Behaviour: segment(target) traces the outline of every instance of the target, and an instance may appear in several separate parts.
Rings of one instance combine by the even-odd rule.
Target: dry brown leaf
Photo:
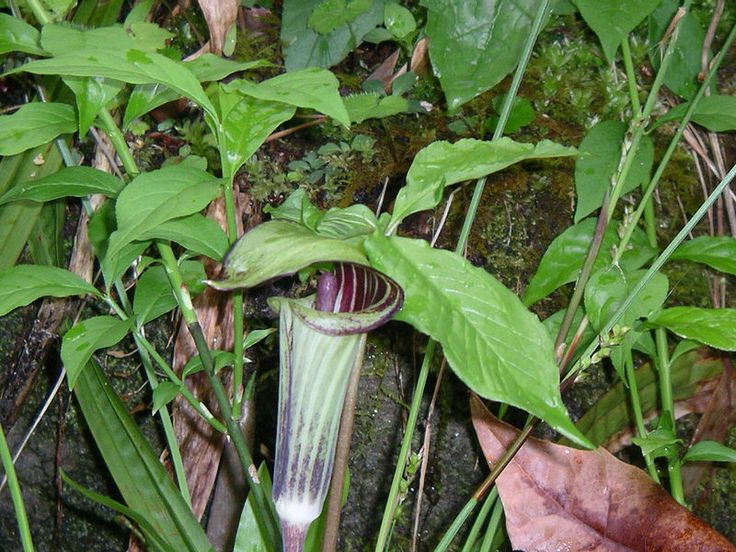
[[[736,374],[727,359],[723,359],[725,368],[715,383],[713,391],[708,395],[708,400],[705,406],[701,411],[703,415],[698,423],[690,443],[691,446],[699,441],[708,440],[723,442],[728,430],[736,421]],[[700,481],[707,471],[712,467],[712,463],[702,462],[684,464],[682,472],[683,484],[685,492],[688,497],[696,490]],[[697,497],[693,499],[694,503],[698,501]]]
[[[384,60],[371,74],[366,80],[376,80],[382,83],[385,91],[389,93],[391,88],[391,84],[396,75],[394,75],[395,67],[400,53],[400,49],[396,49],[393,53]]]
[[[506,516],[507,529],[513,548],[533,552],[556,551],[620,551],[717,552],[736,551],[735,547],[722,536],[677,503],[641,470],[620,461],[603,448],[592,451],[583,451],[530,438],[496,481]],[[512,442],[519,432],[494,418],[477,397],[472,395],[470,402],[473,423],[487,461],[492,465]]]
[[[239,5],[239,0],[198,0],[199,4],[208,26],[210,36],[209,43],[209,51],[216,55],[221,55],[224,42],[227,33],[234,23],[237,17]]]
[[[428,38],[423,36],[416,44],[412,53],[410,63],[410,70],[419,76],[425,75],[429,71],[428,48]]]

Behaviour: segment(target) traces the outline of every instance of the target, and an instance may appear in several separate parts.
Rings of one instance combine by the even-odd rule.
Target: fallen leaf
[[[238,0],[198,0],[199,4],[208,26],[210,36],[209,43],[209,51],[216,55],[221,55],[226,34],[235,22],[240,4]]]
[[[428,73],[429,69],[428,52],[428,41],[427,37],[422,37],[416,44],[412,53],[410,63],[410,70],[419,76],[422,76]]]
[[[592,451],[583,451],[530,438],[503,472],[496,483],[505,510],[507,529],[513,548],[531,552],[580,550],[593,551],[682,551],[719,552],[736,550],[725,538],[678,504],[640,469],[622,462],[602,448]],[[493,417],[477,396],[471,396],[470,403],[473,423],[486,459],[491,466],[504,452],[518,434],[516,430]]]
[[[391,84],[396,75],[394,75],[395,67],[400,53],[400,49],[396,49],[393,53],[384,60],[371,74],[366,80],[377,80],[384,86],[384,90],[388,93],[390,92]]]

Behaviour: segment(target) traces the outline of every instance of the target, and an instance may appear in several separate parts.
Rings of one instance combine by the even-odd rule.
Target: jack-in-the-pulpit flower
[[[301,551],[308,526],[320,515],[330,482],[339,425],[349,378],[353,370],[360,370],[367,331],[384,324],[402,306],[403,292],[394,281],[365,266],[337,262],[333,271],[320,275],[316,296],[303,299],[272,298],[270,302],[280,312],[280,378],[275,468],[273,482],[273,497],[280,520],[285,552]]]

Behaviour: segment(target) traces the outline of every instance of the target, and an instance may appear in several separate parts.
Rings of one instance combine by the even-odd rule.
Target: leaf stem
[[[226,428],[209,410],[202,402],[197,399],[181,379],[177,376],[169,365],[161,356],[152,344],[143,336],[136,334],[135,337],[136,345],[144,352],[152,357],[156,363],[165,373],[168,379],[177,385],[179,391],[185,399],[197,412],[200,416],[218,432],[226,432]],[[152,388],[156,388],[158,381],[152,382]]]
[[[21,492],[10,451],[6,439],[2,425],[0,425],[0,459],[7,478],[7,482],[14,508],[22,545],[24,552],[33,552],[33,547],[31,534],[25,509]]]
[[[734,25],[723,44],[722,48],[712,61],[711,67],[693,99],[689,103],[688,108],[681,120],[656,170],[645,191],[637,208],[631,216],[624,235],[618,247],[614,263],[618,262],[621,256],[626,249],[633,233],[664,171],[680,140],[685,129],[689,123],[694,112],[699,102],[704,95],[731,46],[736,38],[736,25]]]
[[[255,518],[265,542],[270,550],[277,550],[280,539],[275,508],[272,501],[268,499],[258,478],[257,471],[246,445],[243,435],[231,414],[231,405],[221,381],[215,373],[211,353],[201,328],[188,291],[185,285],[173,251],[168,243],[157,239],[156,244],[172,289],[183,318],[195,343],[207,378],[211,386],[219,408],[224,418],[227,431],[243,467],[253,497]],[[131,175],[137,175],[139,170],[129,150],[122,134],[108,111],[103,109],[100,114],[100,119],[126,171]]]
[[[48,13],[39,0],[27,0],[27,4],[31,9],[36,19],[41,25],[45,25],[53,22],[52,16]]]
[[[505,97],[499,116],[499,120],[492,137],[492,142],[502,137],[513,103],[538,36],[540,32],[550,4],[550,0],[542,0],[538,6],[536,14],[508,92]],[[455,251],[459,254],[463,254],[473,225],[486,183],[486,178],[481,178],[476,183],[469,207],[463,224]],[[478,501],[476,492],[453,522],[451,527],[456,533],[476,506]],[[380,548],[377,544],[376,551],[382,551],[386,541],[380,540],[383,534],[388,532],[388,524],[393,514],[393,507],[391,502],[387,502],[387,507],[384,513],[379,539]],[[392,489],[398,489],[399,482],[407,457],[405,453],[399,455],[397,466],[392,483]],[[413,435],[414,426],[408,424],[402,442],[402,450],[407,449]],[[425,361],[420,372],[420,379],[426,364],[427,368],[431,362],[426,362],[427,356],[434,352],[434,341],[430,339],[425,354]],[[416,394],[423,395],[427,375],[421,387],[417,386],[412,406],[416,400]],[[487,492],[488,488],[495,480],[496,474],[490,484],[484,488],[483,493]],[[391,516],[386,516],[391,505]],[[507,462],[512,458],[515,451],[508,457]],[[518,444],[519,448],[523,441]],[[390,493],[389,498],[393,498]]]
[[[521,81],[546,15],[550,1],[544,0],[539,3],[533,24],[523,50],[509,89],[504,98],[498,121],[491,140],[495,141],[502,137],[517,93],[520,86]],[[486,177],[482,177],[476,183],[473,194],[461,231],[455,252],[462,253],[465,249],[469,236],[486,183]]]
[[[375,549],[378,552],[386,549],[388,542],[401,481],[409,454],[414,430],[418,417],[424,390],[434,355],[436,343],[433,339],[428,339],[423,360],[417,380],[399,454],[393,476],[392,482],[384,511]]]
[[[629,351],[624,361],[625,367],[626,382],[629,390],[629,395],[631,402],[632,412],[639,437],[645,437],[647,433],[644,423],[635,371],[631,351]],[[647,470],[651,478],[658,483],[660,482],[658,473],[650,454],[646,453],[642,450]]]
[[[472,526],[461,552],[471,552],[475,547],[475,545],[481,530],[491,510],[494,506],[498,497],[497,489],[494,487],[490,493],[483,499],[484,502]]]
[[[688,221],[658,257],[637,283],[626,298],[600,331],[599,335],[603,336],[607,335],[657,271],[659,271],[675,250],[685,239],[693,228],[702,218],[713,203],[736,175],[736,163],[724,177],[696,212]],[[587,348],[570,372],[566,375],[565,380],[570,380],[583,368],[583,360],[589,357],[598,348],[599,340],[594,340]]]
[[[99,113],[98,117],[102,125],[103,129],[108,136],[117,154],[121,161],[126,172],[132,177],[138,175],[140,171],[128,147],[123,134],[118,127],[109,111],[104,108]]]
[[[638,93],[638,88],[636,80],[628,37],[626,37],[621,41],[622,54],[626,75],[632,109],[632,113],[635,118],[641,114],[641,106]]]

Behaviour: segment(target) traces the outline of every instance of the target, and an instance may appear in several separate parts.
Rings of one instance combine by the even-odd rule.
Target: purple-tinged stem
[[[281,522],[281,528],[283,547],[283,552],[302,552],[303,550],[306,534],[309,527],[309,523],[305,524],[301,523],[295,523],[282,519]]]

